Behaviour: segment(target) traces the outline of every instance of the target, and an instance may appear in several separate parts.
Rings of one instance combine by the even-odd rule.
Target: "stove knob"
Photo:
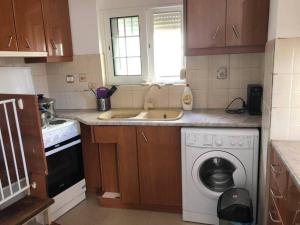
[[[241,140],[238,144],[239,146],[243,146],[243,142]]]
[[[231,145],[234,146],[237,144],[233,141],[231,141]]]
[[[215,142],[217,146],[221,146],[223,143],[223,141],[221,140],[216,140],[216,142]]]

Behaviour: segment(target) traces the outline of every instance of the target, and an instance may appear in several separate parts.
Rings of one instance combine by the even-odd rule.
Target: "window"
[[[152,13],[152,18],[151,23],[152,29],[151,35],[153,35],[152,44],[153,48],[152,49],[153,53],[151,54],[153,58],[152,61],[153,62],[152,66],[153,70],[154,80],[160,82],[175,82],[180,80],[180,71],[183,66],[183,61],[182,20],[182,14],[181,10],[174,11],[173,7],[170,9],[168,8],[161,12],[160,11]],[[151,36],[149,39],[151,40]]]
[[[135,16],[131,17],[111,18],[110,20],[112,44],[113,52],[114,76],[136,76],[141,75],[141,68],[140,45],[139,20],[139,16]]]
[[[182,26],[182,7],[175,7],[170,7],[149,9],[133,9],[127,10],[123,9],[112,12],[107,12],[104,17],[104,22],[106,41],[106,76],[108,84],[135,84],[149,82],[157,82],[172,83],[180,81],[180,71],[183,66],[183,49]]]

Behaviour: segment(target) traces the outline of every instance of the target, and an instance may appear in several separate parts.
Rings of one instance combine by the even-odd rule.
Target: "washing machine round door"
[[[192,171],[192,176],[195,184],[200,192],[210,198],[214,199],[218,199],[222,193],[230,188],[237,187],[241,188],[245,187],[246,181],[246,172],[244,167],[240,161],[236,157],[231,154],[227,152],[221,151],[210,151],[198,157],[194,163]]]

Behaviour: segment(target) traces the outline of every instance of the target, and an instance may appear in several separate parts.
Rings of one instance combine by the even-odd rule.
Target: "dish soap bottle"
[[[186,84],[186,88],[185,86],[182,97],[182,106],[184,110],[192,110],[193,106],[193,97],[192,92],[190,88],[189,84]]]

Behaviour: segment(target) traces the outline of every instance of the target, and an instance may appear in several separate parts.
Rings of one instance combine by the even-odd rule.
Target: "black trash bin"
[[[253,222],[253,210],[252,201],[249,194],[248,190],[240,188],[233,188],[224,192],[220,197],[218,201],[217,213],[220,220],[220,225],[251,225]]]

